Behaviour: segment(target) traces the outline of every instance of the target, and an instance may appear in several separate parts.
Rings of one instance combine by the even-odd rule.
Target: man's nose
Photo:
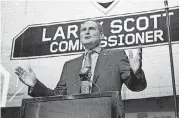
[[[90,32],[90,30],[88,28],[86,31],[86,34],[89,34]]]

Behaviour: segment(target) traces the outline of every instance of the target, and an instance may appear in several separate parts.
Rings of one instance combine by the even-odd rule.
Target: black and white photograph
[[[4,118],[179,118],[179,0],[1,0],[1,38],[0,42],[1,46],[0,65],[1,78],[0,85],[1,90],[0,97],[1,117]]]

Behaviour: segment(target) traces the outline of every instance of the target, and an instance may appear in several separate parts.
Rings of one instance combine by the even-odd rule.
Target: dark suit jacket
[[[108,50],[102,49],[99,55],[95,69],[95,71],[93,79],[95,83],[99,86],[101,91],[99,92],[110,91],[121,91],[121,88],[123,84],[124,83],[130,90],[135,91],[140,91],[146,88],[146,86],[147,86],[145,77],[143,71],[140,72],[142,73],[138,75],[134,75],[130,67],[129,61],[124,51],[122,50]],[[62,94],[69,94],[67,95],[74,94],[80,94],[80,80],[79,75],[82,64],[83,59],[83,55],[75,59],[69,61],[65,63],[63,69],[60,80],[54,90],[52,90],[48,88],[43,84],[39,81],[37,81],[34,87],[32,92],[28,94],[34,97],[43,96],[52,96]],[[119,97],[120,112],[121,118],[123,115],[123,105],[121,95]],[[100,90],[93,84],[92,92],[97,92]],[[66,89],[68,90],[63,90],[65,86],[69,86],[71,84],[76,81],[79,81],[74,84]]]

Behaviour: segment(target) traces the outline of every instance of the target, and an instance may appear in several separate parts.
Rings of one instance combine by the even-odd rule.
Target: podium
[[[117,91],[113,91],[115,92],[94,93],[90,94],[72,95],[56,96],[40,97],[36,97],[27,99],[23,99],[20,111],[20,118],[118,118],[119,114],[118,113],[119,108],[118,107],[119,92]]]

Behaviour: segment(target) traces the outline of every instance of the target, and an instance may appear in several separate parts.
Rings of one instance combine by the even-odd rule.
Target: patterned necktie
[[[88,51],[86,54],[83,66],[81,70],[81,72],[83,75],[83,77],[81,83],[81,94],[90,93],[91,89],[90,83],[92,83],[88,80],[90,79],[92,75],[91,70],[91,63],[92,65],[91,58],[91,54],[94,52],[92,51]]]

